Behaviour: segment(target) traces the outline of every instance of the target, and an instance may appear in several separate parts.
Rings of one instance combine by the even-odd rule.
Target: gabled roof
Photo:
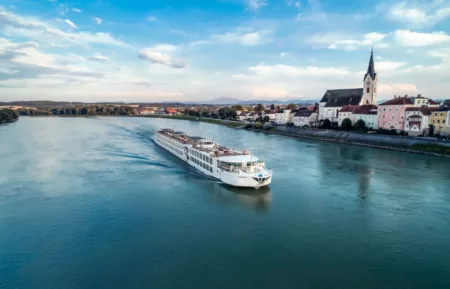
[[[424,115],[430,115],[433,111],[437,110],[437,108],[429,107],[408,107],[407,106],[406,111],[418,111],[422,113]]]
[[[353,112],[353,114],[374,114],[371,112],[375,112],[376,115],[377,106],[375,105],[361,105],[363,106],[358,106]]]
[[[439,105],[440,103],[441,102],[436,102],[430,99],[428,103],[428,104],[435,105]]]
[[[321,101],[322,102],[326,101],[325,107],[342,107],[346,105],[359,105],[363,95],[363,88],[357,88],[355,89],[343,89],[331,90],[327,90],[324,96]]]
[[[295,113],[294,117],[310,117],[314,112],[315,111],[304,110],[300,110]]]
[[[398,97],[385,102],[381,104],[379,104],[380,106],[391,105],[412,105],[414,104],[409,98],[405,97]]]
[[[360,106],[356,105],[348,105],[344,106],[341,110],[340,108],[339,112],[353,112]]]

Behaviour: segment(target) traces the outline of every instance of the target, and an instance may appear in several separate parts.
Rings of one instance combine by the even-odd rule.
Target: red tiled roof
[[[352,112],[355,114],[370,114],[372,111],[377,109],[377,106],[375,105],[363,105],[358,107]],[[375,113],[376,115],[376,110]]]
[[[413,105],[413,103],[409,98],[405,97],[398,97],[400,98],[395,98],[381,104],[380,105],[380,106],[391,105]]]
[[[338,111],[340,112],[353,112],[355,110],[360,106],[356,105],[345,105],[346,106],[343,106],[341,110]]]
[[[427,107],[408,107],[407,106],[406,111],[419,111],[423,114],[426,115],[430,115],[431,113],[432,112],[438,109],[439,108]]]

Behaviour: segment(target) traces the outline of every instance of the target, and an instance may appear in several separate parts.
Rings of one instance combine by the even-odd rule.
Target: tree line
[[[129,106],[98,105],[92,105],[90,106],[61,107],[42,109],[27,109],[19,111],[20,115],[39,116],[50,116],[54,115],[63,116],[98,116],[96,115],[105,116],[120,116],[135,115],[136,113],[135,109]]]
[[[8,109],[0,109],[0,124],[13,122],[17,120],[19,116],[18,115],[15,111]]]

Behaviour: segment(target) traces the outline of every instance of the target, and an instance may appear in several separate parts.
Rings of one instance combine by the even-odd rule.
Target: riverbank
[[[292,137],[310,139],[331,142],[353,145],[404,152],[428,155],[450,158],[450,142],[446,142],[430,139],[414,137],[393,136],[372,134],[365,134],[353,132],[343,131],[311,129],[303,129],[292,127],[276,127],[276,130],[267,130],[246,128],[247,130],[269,134],[275,134]]]
[[[18,115],[15,111],[8,109],[0,109],[0,124],[12,123],[13,122],[17,121],[19,116]]]
[[[180,115],[171,116],[161,115],[138,115],[134,117],[151,118],[160,118],[171,119],[180,120],[197,121],[215,124],[222,125],[235,128],[244,126],[246,124],[244,123],[239,121],[225,120],[209,118],[204,118],[202,117],[198,118],[194,116]]]

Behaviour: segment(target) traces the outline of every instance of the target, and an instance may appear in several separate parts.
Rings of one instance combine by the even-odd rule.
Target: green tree
[[[235,105],[230,108],[233,109],[235,111],[242,111],[243,110],[243,106],[241,105]]]
[[[266,123],[270,121],[270,117],[268,116],[263,116],[265,117],[261,120],[265,123]]]
[[[352,123],[351,119],[347,118],[346,118],[342,121],[341,125],[341,129],[343,130],[347,130],[347,131],[352,129]]]
[[[359,119],[360,120],[356,121],[354,128],[355,130],[362,131],[366,129],[366,125],[364,121],[365,120]]]
[[[331,121],[328,119],[324,119],[326,120],[323,120],[321,127],[321,128],[326,129],[331,129]]]
[[[288,103],[287,109],[294,110],[297,108],[296,105],[297,104],[291,103],[289,105]]]
[[[270,108],[271,110],[275,110],[275,105],[273,104],[271,104]]]
[[[430,124],[429,127],[428,135],[431,137],[435,136],[434,135],[434,133],[435,129],[433,124]]]
[[[255,111],[260,112],[264,111],[265,109],[265,108],[262,104],[258,104],[255,109]]]

